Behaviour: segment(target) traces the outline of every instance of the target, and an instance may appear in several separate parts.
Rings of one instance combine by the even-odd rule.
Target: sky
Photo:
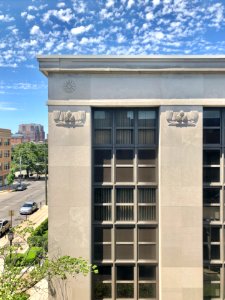
[[[18,131],[18,125],[24,123],[34,123],[43,124],[47,133],[47,78],[39,71],[36,55],[93,55],[200,55],[225,54],[225,0],[70,0],[62,1],[52,0],[48,1],[40,0],[0,0],[0,127],[11,129],[13,134]]]

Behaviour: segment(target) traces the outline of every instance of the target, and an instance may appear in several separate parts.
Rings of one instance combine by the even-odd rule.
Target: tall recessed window
[[[224,170],[225,144],[225,111],[221,109],[208,108],[204,110],[203,117],[203,200],[203,248],[204,270],[204,300],[219,299],[225,299],[224,289],[222,288],[225,274],[224,269],[224,259],[225,255],[224,238],[224,222],[225,218],[224,201],[224,190],[225,174]]]
[[[158,220],[157,189],[158,179],[157,154],[158,150],[157,143],[158,136],[157,123],[157,113],[156,109],[94,109],[93,114],[93,149],[92,153],[93,169],[93,190],[92,205],[93,209],[92,226],[92,262],[99,266],[99,274],[93,277],[93,300],[104,299],[158,299],[157,285],[158,261]]]

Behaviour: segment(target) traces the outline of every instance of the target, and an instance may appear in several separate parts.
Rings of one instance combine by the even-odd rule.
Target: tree
[[[19,168],[21,167],[22,170],[26,170],[28,178],[30,173],[37,173],[37,175],[45,173],[46,167],[47,169],[48,159],[48,146],[46,143],[40,144],[36,144],[32,142],[27,142],[29,143],[23,143],[18,145],[13,148],[12,155],[12,165],[16,172],[17,171],[21,169]],[[20,162],[21,162],[21,166],[20,166]]]
[[[15,169],[13,168],[11,168],[9,174],[7,175],[7,179],[8,187],[12,184],[13,184],[15,177]]]
[[[29,253],[31,252],[31,248],[23,254],[19,252],[23,249],[24,242],[30,234],[34,231],[33,227],[29,225],[24,227],[18,226],[13,229],[16,241],[12,246],[6,245],[0,249],[0,258],[3,263],[3,267],[0,274],[0,299],[9,300],[18,300],[27,299],[26,292],[44,278],[48,279],[48,281],[59,278],[64,281],[69,275],[74,277],[80,274],[85,276],[90,272],[98,273],[96,266],[90,265],[84,258],[75,258],[68,256],[63,256],[53,259],[49,259],[43,248],[36,252],[36,256],[28,259]]]

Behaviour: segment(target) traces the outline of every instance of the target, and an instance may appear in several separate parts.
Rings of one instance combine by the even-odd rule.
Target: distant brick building
[[[7,180],[6,178],[10,170],[11,158],[11,130],[7,129],[1,129],[0,127],[0,187],[1,187],[7,184]]]
[[[25,142],[30,141],[36,142],[43,141],[45,140],[45,135],[44,128],[42,125],[38,124],[30,123],[32,124],[20,124],[19,127],[18,134],[22,134]]]
[[[17,134],[12,134],[11,137],[11,146],[13,147],[19,144],[21,144],[25,142],[30,142],[30,138],[25,138],[23,134],[15,133]]]

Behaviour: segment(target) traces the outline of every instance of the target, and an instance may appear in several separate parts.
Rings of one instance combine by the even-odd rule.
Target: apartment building
[[[65,285],[59,281],[54,281],[49,291],[49,299],[62,299],[62,293],[67,299],[100,300],[132,299],[189,300],[206,300],[225,299],[225,203],[224,199],[225,165],[224,161],[225,139],[225,56],[43,56],[38,56],[40,69],[48,78],[49,150],[49,250],[50,256],[64,255],[81,256],[98,266],[99,274],[68,280]]]
[[[18,134],[22,134],[24,139],[24,141],[28,141],[35,142],[44,141],[45,139],[45,133],[43,125],[31,123],[32,124],[21,124],[19,125]]]
[[[7,178],[6,178],[9,173],[10,169],[11,157],[11,130],[7,129],[4,129],[0,128],[0,187],[7,185]]]

